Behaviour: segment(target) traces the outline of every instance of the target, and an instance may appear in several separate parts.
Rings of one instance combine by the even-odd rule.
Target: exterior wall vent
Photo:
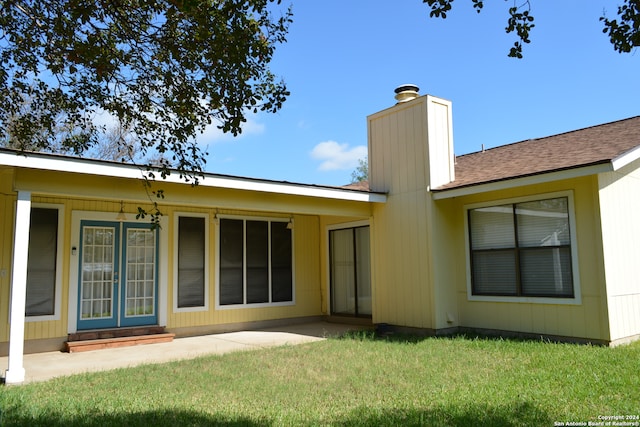
[[[395,94],[395,99],[400,103],[407,102],[416,98],[419,96],[419,90],[418,86],[411,84],[406,84],[399,86],[394,90]]]

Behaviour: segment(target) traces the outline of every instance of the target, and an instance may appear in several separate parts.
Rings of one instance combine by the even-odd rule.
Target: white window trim
[[[209,214],[204,213],[186,212],[174,212],[174,218],[173,267],[174,272],[173,277],[173,313],[196,312],[209,311],[209,274],[210,264],[209,260],[210,256],[209,236],[210,232],[209,224],[210,224]],[[182,308],[178,307],[178,253],[179,231],[179,219],[182,217],[204,218],[205,231],[204,276],[204,305],[197,307],[186,307]]]
[[[465,258],[466,263],[467,300],[472,301],[522,303],[565,305],[581,305],[581,291],[579,271],[579,263],[574,198],[573,191],[562,191],[560,192],[546,193],[507,199],[493,200],[489,202],[484,202],[464,205]],[[566,197],[568,201],[568,207],[571,235],[571,248],[572,270],[574,294],[574,298],[535,297],[517,296],[489,296],[473,295],[472,290],[471,254],[470,247],[468,213],[472,209],[495,206],[505,204],[512,204],[556,198]]]
[[[295,225],[291,232],[292,257],[291,261],[292,269],[292,301],[269,303],[256,303],[250,304],[246,303],[238,304],[220,305],[219,300],[220,268],[220,219],[234,219],[248,221],[260,221],[281,222],[285,223],[289,222],[290,218],[255,216],[231,215],[225,215],[217,214],[215,224],[216,239],[215,243],[216,257],[215,280],[215,310],[233,310],[255,308],[293,306],[296,304],[295,257]],[[246,270],[243,274],[243,285],[246,290]],[[269,253],[272,247],[269,243]],[[244,265],[246,269],[246,261]]]
[[[55,321],[61,319],[61,306],[62,284],[62,272],[64,248],[63,249],[64,241],[64,204],[32,203],[31,208],[58,209],[58,214],[56,260],[55,294],[54,297],[54,315],[30,316],[25,316],[25,322]]]

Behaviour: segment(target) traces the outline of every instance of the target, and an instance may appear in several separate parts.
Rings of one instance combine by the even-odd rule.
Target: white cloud
[[[367,155],[367,146],[357,146],[350,148],[348,143],[340,144],[334,141],[325,141],[316,145],[311,152],[311,157],[322,162],[318,168],[319,171],[344,170],[353,169],[358,166],[358,159],[364,159]]]

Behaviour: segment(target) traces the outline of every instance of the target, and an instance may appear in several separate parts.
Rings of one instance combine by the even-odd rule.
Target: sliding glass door
[[[372,313],[370,267],[370,239],[369,226],[356,227],[332,230],[329,233],[330,259],[331,313],[335,315],[343,315],[361,317],[370,317]]]

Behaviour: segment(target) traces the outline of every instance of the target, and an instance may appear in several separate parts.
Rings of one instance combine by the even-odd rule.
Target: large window
[[[207,268],[206,258],[207,236],[207,223],[205,217],[187,216],[178,216],[177,233],[177,292],[176,297],[178,309],[190,309],[206,307],[206,282]]]
[[[292,234],[285,221],[223,218],[219,222],[219,268],[218,275],[219,291],[218,300],[220,306],[259,304],[289,303],[293,301]]]
[[[58,262],[58,235],[59,213],[58,208],[43,208],[35,207],[31,209],[28,254],[26,298],[26,306],[25,313],[27,317],[46,316],[55,316],[56,304],[56,289]]]
[[[572,262],[571,232],[568,197],[558,197],[541,200],[529,201],[477,208],[468,210],[471,271],[471,286],[473,295],[496,296],[574,298],[574,290]]]

